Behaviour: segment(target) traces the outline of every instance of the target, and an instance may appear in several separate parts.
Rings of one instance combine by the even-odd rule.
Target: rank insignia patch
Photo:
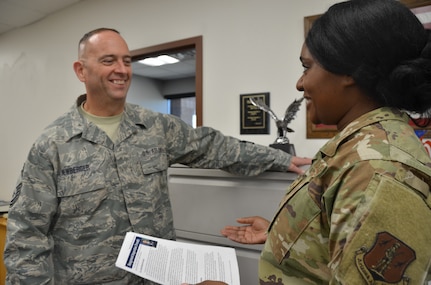
[[[356,256],[356,265],[368,284],[408,284],[409,278],[404,275],[406,270],[410,263],[416,259],[416,256],[414,250],[404,243],[392,235],[387,232],[381,232],[376,235],[375,242],[371,249],[362,248],[357,251]]]
[[[18,199],[20,195],[22,186],[22,183],[19,183],[16,187],[14,192],[13,195],[12,200],[11,198],[10,206],[13,206]]]

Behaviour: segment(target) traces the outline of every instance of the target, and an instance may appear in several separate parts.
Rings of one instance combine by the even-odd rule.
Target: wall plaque
[[[250,98],[255,99],[259,99],[263,101],[269,107],[269,92],[265,92],[263,93],[241,94],[240,97],[240,134],[269,134],[269,114],[255,106],[251,103]]]

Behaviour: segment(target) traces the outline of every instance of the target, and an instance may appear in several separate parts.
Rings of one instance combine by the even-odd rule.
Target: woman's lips
[[[307,111],[311,106],[312,102],[310,99],[311,98],[306,98],[305,96],[306,103],[306,107]]]

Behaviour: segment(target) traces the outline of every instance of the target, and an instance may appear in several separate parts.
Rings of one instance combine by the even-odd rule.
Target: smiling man
[[[237,140],[208,127],[192,128],[176,116],[157,113],[125,102],[132,75],[130,54],[127,44],[116,30],[102,28],[87,33],[79,43],[78,59],[73,65],[77,78],[85,84],[86,94],[80,96],[74,106],[66,113],[53,122],[33,144],[18,181],[8,216],[7,242],[4,256],[7,269],[7,284],[154,284],[137,276],[115,267],[115,262],[126,232],[132,231],[167,239],[175,239],[172,211],[169,198],[167,175],[168,168],[171,164],[180,163],[193,167],[222,169],[240,175],[256,175],[266,170],[302,172],[297,166],[310,163],[310,159],[301,159],[275,149]]]
[[[94,115],[107,117],[119,114],[123,112],[127,94],[131,81],[132,73],[130,52],[126,43],[119,33],[111,30],[100,32],[96,30],[85,35],[80,41],[78,55],[79,59],[73,65],[75,72],[80,81],[84,82],[87,92],[87,96],[86,101],[83,106],[84,110]]]

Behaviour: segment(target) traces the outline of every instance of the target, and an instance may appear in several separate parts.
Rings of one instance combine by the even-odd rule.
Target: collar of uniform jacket
[[[148,119],[155,116],[149,116],[149,113],[154,113],[153,111],[142,108],[136,105],[126,103],[125,106],[123,123],[125,123],[127,127],[126,128],[132,133],[138,129],[146,128],[152,124]],[[74,105],[69,112],[71,116],[69,120],[62,126],[67,132],[68,140],[78,135],[85,134],[89,124],[85,124],[85,120],[79,111],[82,102],[86,100],[86,93],[78,97]],[[137,109],[141,110],[138,113]]]
[[[347,125],[343,130],[339,132],[323,146],[320,150],[325,156],[334,156],[340,144],[342,144],[345,139],[362,128],[368,125],[374,124],[381,121],[390,120],[397,120],[407,124],[408,118],[407,114],[399,110],[394,108],[383,107],[374,110],[365,114],[358,118],[354,121]]]

